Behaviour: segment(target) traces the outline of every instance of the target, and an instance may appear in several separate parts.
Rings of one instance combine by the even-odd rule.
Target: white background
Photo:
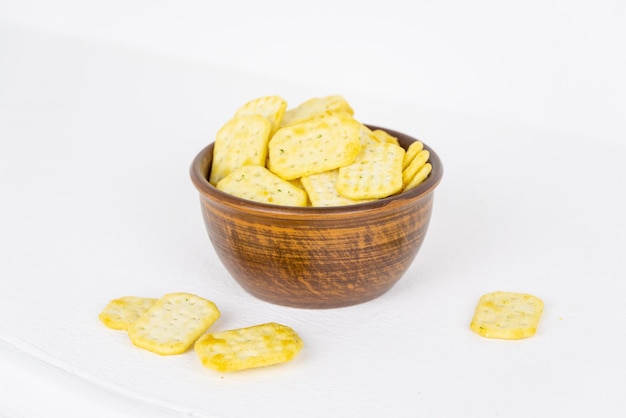
[[[0,1],[0,416],[49,416],[51,411],[96,416],[199,416],[480,417],[623,416],[626,411],[623,352],[626,347],[625,233],[626,83],[625,35],[626,7],[621,1],[439,2],[290,2],[104,1]],[[382,298],[356,307],[317,311],[283,308],[255,300],[234,284],[213,253],[202,224],[197,196],[187,175],[190,161],[241,103],[264,94],[280,94],[292,105],[316,95],[343,94],[362,121],[408,132],[434,147],[444,162],[444,179],[436,192],[433,222],[422,250],[402,281]],[[173,291],[191,291],[215,300],[223,314],[216,327],[224,329],[273,320],[295,327],[306,343],[299,357],[286,366],[222,376],[203,369],[192,353],[164,359],[133,347],[124,334],[105,329],[96,316],[109,299],[127,294],[154,296]],[[484,340],[467,329],[478,296],[492,290],[524,291],[542,297],[547,307],[535,337],[515,342]]]

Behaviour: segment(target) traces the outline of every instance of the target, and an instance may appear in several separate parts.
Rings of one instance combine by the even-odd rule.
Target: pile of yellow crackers
[[[338,206],[362,203],[391,196],[413,188],[426,179],[432,170],[429,154],[421,141],[415,141],[406,149],[400,146],[397,138],[380,129],[372,129],[355,119],[352,107],[342,96],[332,95],[308,100],[293,108],[288,108],[286,100],[279,96],[265,96],[251,100],[236,110],[234,117],[225,123],[216,134],[209,182],[224,192],[249,200],[271,204],[289,206]]]

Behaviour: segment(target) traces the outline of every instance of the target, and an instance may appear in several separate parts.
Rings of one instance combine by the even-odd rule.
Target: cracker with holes
[[[269,142],[269,159],[268,168],[283,179],[289,180],[334,169],[350,164],[361,150],[360,135],[361,124],[350,116],[342,114],[330,114],[323,118],[318,118],[287,127],[279,129]]]
[[[359,131],[360,135],[360,141],[362,146],[366,146],[383,142],[380,138],[376,136],[374,132],[368,127],[362,124]]]
[[[99,314],[99,318],[102,323],[109,328],[117,330],[125,330],[153,305],[158,300],[155,298],[151,298],[131,296],[125,296],[111,300]]]
[[[308,202],[308,197],[305,191],[292,182],[283,179],[261,166],[245,166],[235,170],[217,184],[217,188],[229,194],[245,199],[263,203],[286,206],[307,206]]]
[[[471,330],[484,337],[489,338],[512,340],[527,338],[535,334],[543,312],[544,304],[540,298],[530,294],[512,292],[499,291],[483,295],[480,299],[476,308],[475,313],[470,325]]]
[[[213,158],[209,180],[211,184],[215,185],[234,170],[240,167],[248,165],[256,165],[265,166],[267,154],[267,147],[271,132],[271,124],[265,117],[258,114],[250,114],[234,117],[222,126],[216,135],[213,154]]]
[[[302,184],[307,193],[312,206],[317,207],[325,207],[350,205],[372,201],[372,199],[356,200],[347,198],[339,194],[336,188],[336,183],[338,175],[338,169],[315,174],[301,178]]]
[[[399,145],[399,141],[398,138],[381,129],[376,129],[372,131],[376,138],[378,138],[381,142],[390,143],[397,145]]]
[[[208,368],[221,372],[230,372],[268,366],[288,362],[296,356],[303,346],[302,340],[294,330],[284,325],[276,323],[266,323],[258,325],[216,333],[203,335],[195,344],[194,348],[203,365]]]
[[[257,114],[266,118],[271,123],[271,130],[270,135],[273,135],[279,127],[287,107],[287,101],[280,96],[274,95],[272,96],[263,96],[249,101],[236,110],[235,116],[241,116]]]
[[[296,108],[287,109],[283,116],[281,123],[281,127],[289,126],[301,123],[316,118],[323,118],[330,114],[340,113],[350,116],[354,116],[354,111],[346,100],[341,95],[331,95],[326,97],[313,98],[301,103]]]
[[[385,198],[398,192],[403,188],[402,175],[402,163],[405,151],[402,147],[389,143],[381,143],[365,146],[350,165],[340,168],[336,184],[337,191],[344,197],[357,200]]]
[[[217,307],[213,302],[193,294],[182,292],[165,294],[149,309],[130,325],[127,331],[132,343],[139,347],[161,355],[171,355],[184,353],[219,317],[220,313]]]

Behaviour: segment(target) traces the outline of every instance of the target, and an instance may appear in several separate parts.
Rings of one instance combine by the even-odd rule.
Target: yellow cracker
[[[423,149],[416,155],[406,168],[404,168],[402,172],[402,176],[403,184],[407,184],[415,175],[419,170],[428,160],[430,156],[428,150]]]
[[[271,129],[270,136],[274,134],[279,127],[283,116],[287,108],[287,104],[286,100],[279,96],[274,95],[272,96],[265,96],[254,99],[248,102],[235,111],[235,116],[241,116],[254,114],[258,114],[266,118],[271,123]]]
[[[357,200],[346,198],[338,193],[336,187],[336,182],[338,175],[338,169],[315,174],[302,178],[301,181],[309,197],[312,206],[319,207],[339,206],[350,205],[367,202],[372,200]]]
[[[165,295],[128,327],[128,334],[133,344],[140,347],[161,355],[170,355],[183,353],[219,318],[220,312],[213,302],[192,294],[181,292]]]
[[[418,153],[422,151],[423,149],[423,143],[420,141],[415,141],[407,148],[405,156],[403,162],[403,170],[411,163]]]
[[[290,183],[299,188],[303,190],[305,190],[301,180],[301,178],[295,178],[297,179],[288,180]]]
[[[403,185],[402,178],[402,163],[405,151],[402,147],[388,143],[382,143],[364,147],[357,156],[352,164],[340,168],[336,184],[337,190],[342,196],[352,199],[375,199],[387,197],[401,190]]]
[[[470,326],[472,330],[483,337],[509,340],[526,338],[533,336],[536,332],[544,307],[543,301],[537,297],[529,294],[498,291],[481,296],[476,308],[474,316]]]
[[[195,344],[194,348],[202,363],[205,367],[222,372],[229,372],[274,365],[292,360],[301,349],[303,345],[301,338],[289,327],[276,323],[268,323],[259,325],[216,333],[203,335]]]
[[[428,176],[432,172],[432,167],[431,163],[426,163],[419,169],[412,179],[410,179],[408,183],[404,186],[404,192],[414,188],[423,182]]]
[[[366,146],[383,142],[378,138],[370,128],[364,125],[361,125],[360,130],[360,138],[361,144],[362,146]]]
[[[354,115],[354,111],[346,100],[341,95],[332,95],[319,98],[312,98],[300,104],[295,108],[291,109],[287,109],[283,116],[281,123],[281,127],[289,126],[301,123],[319,117],[324,117],[332,113],[342,113],[350,116]]]
[[[270,137],[271,123],[263,116],[256,114],[233,117],[217,132],[214,148],[211,172],[209,178],[210,183],[215,185],[234,170],[245,165],[265,165],[267,153],[267,145]]]
[[[125,296],[110,301],[101,312],[99,316],[100,321],[106,326],[112,329],[119,330],[125,330],[153,305],[158,300],[155,298],[150,298],[130,296]]]
[[[359,152],[361,147],[359,133],[361,124],[350,116],[331,114],[324,118],[319,118],[291,126],[279,129],[269,142],[269,169],[284,179],[289,180],[337,168],[351,163]]]
[[[399,142],[397,138],[383,130],[379,129],[377,129],[373,131],[373,133],[381,142],[391,143],[399,146]]]
[[[295,178],[297,179],[288,180],[291,184],[300,189],[306,192],[306,190],[303,185],[301,179],[302,178]],[[305,206],[311,206],[311,203],[307,192],[307,202]]]
[[[217,184],[217,188],[225,192],[244,199],[270,204],[288,206],[306,206],[308,202],[308,198],[305,191],[289,181],[285,180],[269,171],[267,168],[260,166],[245,166],[235,170]]]

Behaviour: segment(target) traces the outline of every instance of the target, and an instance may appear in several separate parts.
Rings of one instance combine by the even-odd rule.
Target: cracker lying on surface
[[[483,337],[510,340],[526,338],[534,335],[537,329],[539,321],[543,312],[544,305],[542,300],[535,296],[529,294],[510,292],[499,291],[483,295],[478,302],[470,328],[475,332]]]
[[[194,348],[202,363],[205,367],[222,372],[229,372],[260,367],[268,366],[289,361],[293,359],[303,346],[303,342],[293,329],[277,323],[266,323],[258,325],[216,333],[203,335],[195,344]]]
[[[170,355],[183,353],[219,318],[220,313],[217,307],[213,302],[189,293],[178,292],[165,295],[128,327],[128,334],[133,344],[140,347],[161,355]]]
[[[258,114],[249,114],[234,117],[221,127],[216,136],[214,145],[213,158],[209,180],[211,184],[215,185],[223,178],[239,167],[250,165],[256,165],[265,166],[267,154],[267,147],[271,131],[271,124],[265,117]]]
[[[125,330],[153,305],[158,300],[155,298],[150,298],[131,296],[124,296],[110,301],[101,312],[99,316],[100,321],[109,328],[117,330]]]

